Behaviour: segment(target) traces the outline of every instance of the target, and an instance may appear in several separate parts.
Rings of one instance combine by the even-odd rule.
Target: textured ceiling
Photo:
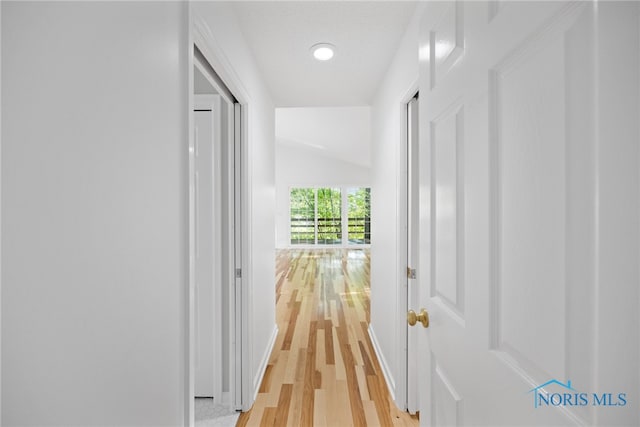
[[[393,1],[320,1],[262,1],[234,3],[234,8],[244,34],[277,107],[340,106],[355,106],[370,105],[389,64],[415,10],[417,2]],[[316,61],[309,52],[310,46],[320,42],[329,42],[337,47],[334,59],[327,62]]]

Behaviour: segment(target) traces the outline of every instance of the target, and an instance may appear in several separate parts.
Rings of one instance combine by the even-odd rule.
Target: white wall
[[[401,298],[403,282],[398,271],[407,267],[398,265],[398,253],[407,249],[397,244],[403,231],[398,214],[404,199],[398,191],[403,176],[404,148],[406,142],[403,138],[405,124],[404,105],[414,95],[418,76],[418,21],[423,9],[419,6],[389,68],[372,105],[372,169],[373,173],[372,200],[371,292],[371,318],[370,331],[380,353],[379,358],[385,371],[391,393],[397,401],[403,399],[402,375],[405,375],[401,361],[406,343],[402,334],[397,332],[406,326],[404,308],[405,302]]]
[[[365,167],[371,167],[371,108],[367,106],[353,106],[349,107],[318,107],[280,108],[276,109],[276,142],[291,145],[319,149],[324,156],[332,157]]]
[[[1,337],[2,333],[2,312],[1,308],[2,304],[2,300],[1,296],[2,292],[2,266],[1,257],[2,237],[1,226],[0,229],[0,426],[2,423],[2,371],[1,367],[2,365],[2,341]],[[1,33],[2,13],[2,7],[0,3],[0,100],[2,100],[2,56],[1,52],[2,50],[1,43],[2,37]],[[1,163],[2,131],[2,107],[0,104],[0,178],[2,173]],[[0,225],[2,221],[1,196],[0,198]],[[1,186],[1,177],[0,179],[0,188]]]
[[[163,425],[178,426],[184,421],[184,359],[188,237],[187,208],[188,17],[185,3],[47,3],[2,3],[2,333],[2,425]]]
[[[289,191],[291,187],[346,186],[352,186],[367,187],[371,186],[371,169],[366,167],[324,155],[323,150],[315,149],[298,145],[283,144],[277,143],[276,148],[276,243],[278,248],[285,248],[289,246]]]
[[[248,180],[246,197],[248,205],[246,229],[248,258],[243,260],[243,278],[248,285],[247,294],[249,299],[245,313],[249,328],[248,345],[249,358],[250,371],[242,374],[251,381],[251,397],[257,393],[276,333],[275,307],[275,212],[274,105],[257,69],[250,50],[242,34],[232,7],[228,2],[193,2],[194,15],[204,19],[215,44],[214,48],[227,70],[217,70],[223,79],[230,77],[241,84],[235,85],[225,81],[236,97],[247,97],[239,101],[246,103],[248,123],[248,144],[245,150]],[[246,401],[242,404],[247,410],[253,401]]]

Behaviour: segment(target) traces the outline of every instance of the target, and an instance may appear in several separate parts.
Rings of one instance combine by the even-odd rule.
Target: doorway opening
[[[407,292],[406,299],[407,305],[406,310],[414,309],[418,303],[418,275],[417,266],[419,262],[418,251],[419,195],[418,158],[419,137],[418,92],[406,103],[406,144],[405,148],[406,160],[406,178],[402,191],[406,196],[406,247],[406,288]],[[416,331],[406,325],[404,329],[406,334],[406,410],[412,414],[417,414],[419,410],[418,357],[418,345]]]
[[[276,109],[276,181],[277,215],[276,278],[276,317],[279,332],[253,407],[241,416],[240,424],[299,425],[418,425],[418,420],[395,405],[373,341],[370,334],[371,264],[370,245],[375,242],[370,226],[372,190],[370,155],[371,133],[370,107],[294,107]]]
[[[189,244],[190,280],[188,419],[189,425],[223,418],[232,423],[239,415],[235,412],[242,409],[242,287],[241,266],[242,262],[241,241],[241,106],[219,77],[198,47],[193,45],[193,95],[191,109],[192,136],[189,147],[189,208],[190,240]]]

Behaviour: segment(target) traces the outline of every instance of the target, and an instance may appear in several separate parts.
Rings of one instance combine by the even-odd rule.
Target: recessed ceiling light
[[[315,58],[320,61],[326,61],[331,59],[334,55],[335,46],[331,44],[327,43],[319,43],[312,46],[310,50]]]

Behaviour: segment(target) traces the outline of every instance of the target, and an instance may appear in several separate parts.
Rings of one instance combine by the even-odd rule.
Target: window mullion
[[[343,246],[347,246],[349,244],[348,227],[348,199],[347,188],[341,188],[342,202],[341,216],[342,242],[341,242]]]
[[[318,226],[319,222],[318,221],[318,190],[316,187],[314,190],[314,196],[315,200],[314,207],[314,244],[317,245],[318,243]]]

